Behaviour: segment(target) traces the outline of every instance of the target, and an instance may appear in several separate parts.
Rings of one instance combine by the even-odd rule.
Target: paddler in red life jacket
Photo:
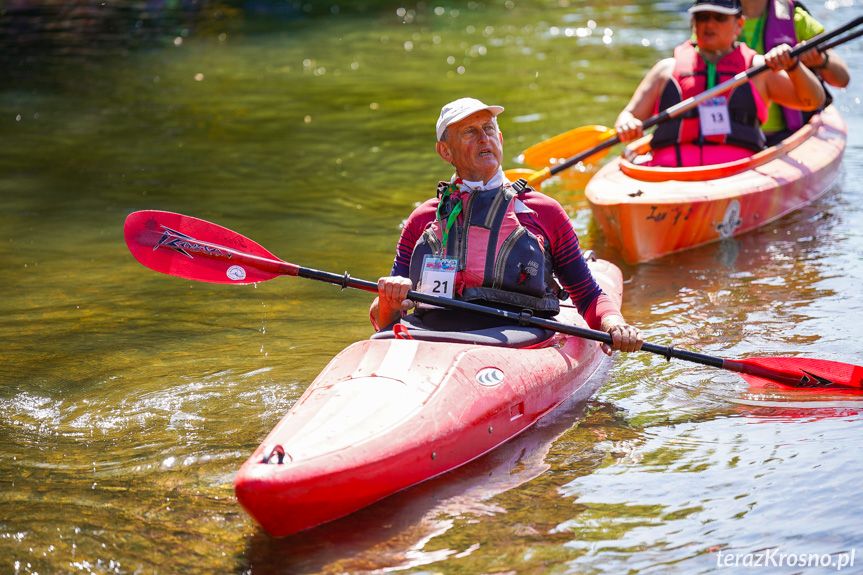
[[[616,303],[603,292],[593,277],[580,249],[577,235],[567,214],[557,201],[529,187],[523,179],[511,184],[502,171],[503,140],[496,118],[504,107],[487,105],[473,98],[461,98],[442,107],[436,128],[438,155],[456,169],[450,181],[439,183],[436,196],[423,203],[408,218],[401,233],[391,274],[378,280],[379,295],[371,305],[370,316],[375,329],[387,328],[414,306],[405,296],[410,289],[512,310],[530,309],[535,315],[549,317],[559,310],[558,293],[566,293],[590,326],[607,332],[612,336],[613,346],[602,345],[605,352],[639,350],[643,342],[640,330],[626,322]]]
[[[616,120],[615,131],[623,143],[642,136],[644,120],[676,103],[701,93],[746,70],[766,63],[771,69],[753,77],[746,83],[716,98],[710,99],[682,116],[658,125],[652,140],[653,157],[649,165],[673,167],[689,167],[729,162],[748,157],[764,148],[765,142],[761,127],[767,116],[767,106],[773,101],[796,110],[815,110],[825,102],[825,92],[818,78],[796,58],[789,55],[791,48],[786,44],[775,47],[763,57],[737,40],[744,23],[740,0],[697,0],[689,10],[696,41],[687,41],[675,49],[673,58],[661,60],[648,73]]]
[[[824,28],[806,9],[802,4],[793,0],[741,0],[745,21],[743,29],[738,38],[761,55],[782,43],[792,46],[824,32]],[[850,80],[850,75],[846,63],[831,49],[821,52],[813,49],[800,54],[800,63],[810,69],[827,85],[843,88],[847,86]],[[797,131],[809,119],[807,114],[772,103],[769,109],[768,119],[762,125],[768,146],[773,145]]]

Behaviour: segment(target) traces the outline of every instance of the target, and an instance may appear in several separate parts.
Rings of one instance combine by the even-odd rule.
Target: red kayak
[[[342,517],[396,492],[467,463],[521,433],[569,397],[588,399],[602,383],[602,378],[591,377],[605,358],[599,343],[534,327],[502,326],[467,332],[447,332],[412,329],[406,334],[383,332],[346,348],[330,362],[237,473],[234,490],[242,506],[273,536],[282,537]],[[620,302],[622,287],[620,270],[608,261],[591,262],[592,272],[605,292]],[[564,307],[556,320],[572,325],[587,326],[573,307]]]

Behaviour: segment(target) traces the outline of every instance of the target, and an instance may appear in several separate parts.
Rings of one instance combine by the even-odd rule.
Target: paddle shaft
[[[675,118],[681,115],[705,101],[743,84],[753,77],[770,69],[768,65],[764,64],[740,73],[728,80],[696,96],[687,99],[670,107],[646,120],[643,124],[643,129],[647,129],[653,126]],[[814,49],[825,51],[860,36],[863,31],[859,31],[828,43],[837,36],[863,23],[863,15],[833,30],[814,37],[805,43],[800,43],[791,50],[790,55],[795,57],[808,50]],[[547,167],[530,177],[527,183],[533,183],[544,180],[565,170],[594,154],[620,143],[620,137],[616,135],[594,147],[580,153],[553,167]]]
[[[458,300],[434,296],[411,290],[406,297],[415,302],[424,303],[455,310],[476,313],[499,318],[522,325],[528,325],[611,345],[613,341],[610,333],[570,325],[547,319],[535,317],[527,312],[517,313]],[[645,342],[640,350],[663,356],[668,360],[673,358],[759,377],[797,388],[806,382],[805,378],[759,366],[734,361],[699,353],[676,349],[672,346],[661,346]],[[343,289],[347,287],[378,293],[377,283],[352,278],[347,273],[341,275],[297,266],[297,276],[340,285]]]
[[[124,236],[132,255],[142,264],[156,271],[182,278],[205,282],[240,285],[266,281],[282,275],[301,277],[375,293],[379,291],[376,283],[351,278],[347,273],[340,275],[302,267],[283,261],[252,240],[224,227],[196,218],[175,213],[155,210],[145,210],[128,214],[124,226]],[[832,386],[863,388],[863,367],[831,362],[803,360],[787,367],[789,358],[775,358],[784,361],[777,364],[774,358],[751,358],[735,361],[645,343],[643,349],[670,359],[675,358],[738,372],[762,385],[764,381],[805,388]],[[407,295],[413,301],[451,309],[493,316],[508,322],[538,327],[612,345],[610,334],[534,317],[529,311],[513,312],[411,291]],[[842,382],[824,376],[824,372],[841,374]]]
[[[378,293],[377,283],[354,278],[347,273],[341,275],[299,266],[277,259],[266,258],[205,241],[189,239],[175,244],[187,252],[236,264],[250,266],[269,273],[300,277],[337,285],[346,288],[358,289],[373,293]],[[406,295],[411,301],[499,318],[522,325],[529,325],[611,345],[613,341],[611,335],[605,332],[565,324],[552,320],[535,317],[527,311],[518,313],[457,300],[435,296],[412,290]],[[641,350],[660,355],[669,360],[673,358],[747,374],[775,381],[790,386],[800,386],[805,380],[800,377],[759,366],[751,365],[693,352],[676,349],[672,346],[661,346],[644,342]]]

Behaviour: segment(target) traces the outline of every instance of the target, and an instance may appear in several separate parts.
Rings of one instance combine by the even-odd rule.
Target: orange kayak
[[[603,167],[588,183],[585,192],[593,213],[609,245],[619,250],[627,263],[636,264],[668,254],[744,233],[773,221],[811,202],[831,188],[836,179],[846,143],[847,127],[834,106],[829,106],[796,133],[776,146],[764,150],[748,158],[728,163],[689,168],[648,167],[634,164],[624,158],[649,151],[649,137],[631,144],[626,153]]]

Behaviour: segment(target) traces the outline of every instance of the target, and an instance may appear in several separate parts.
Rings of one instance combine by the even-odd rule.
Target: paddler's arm
[[[437,198],[432,198],[413,211],[405,223],[401,232],[397,246],[395,259],[389,276],[383,277],[378,280],[378,297],[372,303],[370,309],[370,319],[373,326],[376,331],[389,325],[399,319],[404,311],[411,310],[414,304],[404,297],[411,288],[411,282],[408,278],[411,258],[417,241],[421,236],[426,228],[434,220],[437,204]]]
[[[841,88],[846,87],[850,81],[850,74],[846,64],[831,48],[823,52],[814,49],[801,53],[800,58],[801,63],[820,76],[823,81],[829,85]],[[794,12],[794,26],[797,38],[803,43],[824,32],[824,26],[797,3]]]
[[[784,44],[771,49],[763,58],[764,62],[773,70],[763,75],[763,80],[757,76],[753,79],[757,87],[759,82],[762,86],[759,90],[766,99],[787,107],[802,110],[815,110],[824,104],[826,96],[823,86],[816,76],[804,65],[800,65],[799,58],[789,56],[791,46]],[[752,63],[758,65],[759,56]]]
[[[643,122],[652,116],[654,112],[662,91],[673,71],[675,62],[673,58],[668,58],[660,61],[651,69],[639,85],[626,107],[622,110],[617,119],[614,126],[615,131],[621,142],[626,143],[643,136]]]
[[[623,316],[617,303],[596,284],[591,276],[591,282],[596,287],[583,297],[579,297],[578,293],[574,294],[570,293],[573,302],[584,319],[591,329],[603,331],[610,334],[614,345],[601,344],[601,348],[607,355],[611,355],[614,350],[629,352],[636,351],[642,347],[643,341],[642,333],[637,327],[629,325]],[[589,276],[590,272],[585,263],[585,272]]]
[[[800,56],[800,62],[814,72],[815,72],[829,85],[841,88],[845,88],[850,83],[850,73],[846,64],[831,48],[823,52],[813,49],[802,53]]]
[[[378,279],[378,296],[372,303],[370,309],[370,319],[376,331],[391,324],[401,317],[402,313],[413,308],[414,304],[411,300],[405,299],[412,286],[411,279],[398,276],[388,276]]]
[[[609,355],[615,350],[631,352],[640,349],[643,342],[640,330],[627,324],[620,311],[618,303],[602,291],[583,256],[577,234],[567,213],[556,200],[538,191],[532,190],[521,197],[534,212],[535,217],[529,218],[543,237],[547,238],[556,277],[570,297],[573,304],[591,329],[605,331],[612,336],[613,346],[602,344],[603,351]]]
[[[602,329],[611,335],[614,343],[611,347],[603,343],[603,351],[610,356],[613,350],[618,350],[626,352],[632,352],[641,349],[643,342],[643,337],[641,331],[636,327],[628,324],[621,314],[606,314],[602,320]]]
[[[614,350],[629,352],[637,351],[642,347],[643,339],[641,331],[636,327],[628,324],[622,315],[618,306],[608,295],[601,291],[585,310],[579,310],[585,320],[592,329],[599,329],[610,334],[614,345],[601,344],[601,348],[607,355],[611,355]]]

